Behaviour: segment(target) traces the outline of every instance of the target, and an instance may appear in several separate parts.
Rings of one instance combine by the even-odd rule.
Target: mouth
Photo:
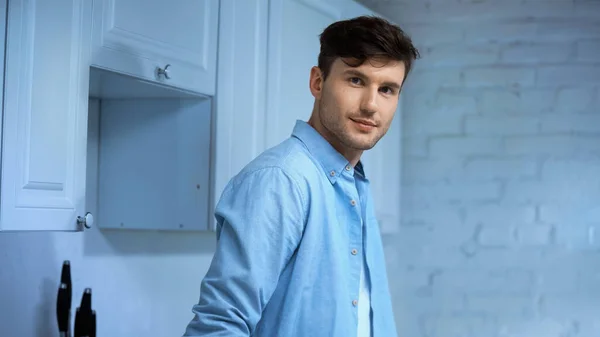
[[[365,125],[366,126],[375,127],[378,125],[374,122],[369,120],[363,119],[357,119],[351,118],[352,121],[359,124]]]
[[[357,127],[361,130],[365,131],[369,131],[376,127],[378,125],[372,121],[363,119],[352,119],[351,117],[351,119]]]

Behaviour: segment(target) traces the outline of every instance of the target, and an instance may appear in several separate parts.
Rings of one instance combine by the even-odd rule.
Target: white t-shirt
[[[360,289],[358,303],[358,332],[357,337],[371,337],[371,333],[370,314],[370,291],[369,293],[370,286],[369,281],[365,274],[366,264],[366,258],[363,258],[363,262],[361,270],[360,285]]]

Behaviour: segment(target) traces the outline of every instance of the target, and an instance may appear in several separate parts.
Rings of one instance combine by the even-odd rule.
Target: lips
[[[372,121],[363,119],[352,119],[354,122],[365,125],[366,126],[374,127],[378,125]]]

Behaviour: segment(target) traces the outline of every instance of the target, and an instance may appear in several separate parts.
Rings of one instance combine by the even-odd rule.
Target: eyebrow
[[[344,74],[357,76],[363,78],[369,78],[364,73],[355,69],[348,69],[344,71]],[[382,83],[384,84],[382,85],[392,87],[390,88],[400,89],[400,85],[398,83],[394,82],[387,81]]]

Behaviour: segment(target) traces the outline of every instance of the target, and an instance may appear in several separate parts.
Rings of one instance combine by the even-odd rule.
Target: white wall
[[[118,232],[101,233],[94,229],[84,233],[0,233],[0,337],[57,337],[55,307],[62,260],[71,259],[74,288],[74,306],[79,304],[84,287],[91,287],[93,292],[93,308],[97,311],[98,327],[98,336],[141,336],[164,337],[180,336],[191,317],[191,306],[197,301],[199,293],[199,281],[206,271],[214,250],[214,236],[209,234],[135,233]]]
[[[393,1],[363,1],[374,9],[386,14],[407,29],[420,48],[423,56],[404,93],[404,177],[402,230],[398,236],[386,238],[391,281],[400,335],[408,337],[525,336],[529,337],[600,336],[600,2],[571,0]]]

